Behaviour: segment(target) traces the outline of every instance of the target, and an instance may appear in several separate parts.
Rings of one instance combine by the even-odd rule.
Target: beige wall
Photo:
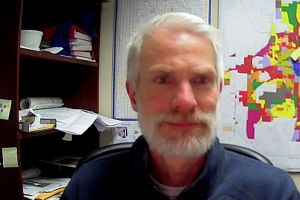
[[[113,53],[112,55],[113,49],[113,41],[114,33],[113,26],[114,20],[115,0],[111,0],[107,3],[103,3],[102,10],[102,14],[100,48],[100,108],[100,114],[107,116],[112,116],[112,77]],[[218,0],[212,0],[212,25],[218,27]],[[108,144],[111,142],[110,133],[101,134],[100,141],[101,145]],[[300,190],[300,173],[294,173],[290,175],[295,181],[299,190]]]
[[[100,102],[100,114],[107,116],[111,116],[112,114],[112,77],[113,53],[112,55],[113,50],[114,24],[114,0],[110,0],[110,2],[104,3],[102,5],[101,27],[100,34],[101,34],[100,41],[100,59],[99,57],[100,63],[100,80],[99,84],[100,84],[99,90],[100,98],[99,96]]]
[[[113,89],[112,80],[113,72],[112,74],[113,64],[113,52],[114,30],[114,26],[115,0],[111,0],[108,2],[102,4],[101,28],[100,31],[100,57],[99,59],[100,63],[99,78],[100,76],[99,85],[99,90],[100,110],[100,114],[108,117],[112,117],[112,93]],[[104,146],[112,143],[112,136],[109,130],[100,134],[100,146]]]

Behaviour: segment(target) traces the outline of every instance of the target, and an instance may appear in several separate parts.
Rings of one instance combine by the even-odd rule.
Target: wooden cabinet
[[[14,200],[23,199],[22,178],[22,170],[34,164],[40,156],[60,154],[72,154],[80,156],[97,147],[99,134],[94,127],[89,128],[87,132],[80,136],[73,136],[72,141],[66,141],[62,140],[64,133],[57,131],[48,131],[33,133],[26,133],[20,132],[18,128],[19,108],[19,103],[22,98],[27,97],[43,97],[56,96],[62,98],[66,107],[78,108],[99,112],[99,68],[98,59],[101,0],[86,0],[82,1],[60,0],[49,0],[45,1],[35,0],[10,0],[2,4],[3,11],[0,15],[0,23],[2,27],[0,33],[1,42],[0,55],[0,99],[7,99],[12,100],[12,105],[10,113],[9,120],[0,120],[0,148],[17,147],[18,168],[4,168],[2,164],[3,158],[0,152],[0,183],[1,199]],[[95,29],[99,37],[93,40],[93,47],[96,53],[96,62],[86,61],[73,58],[56,55],[45,52],[36,51],[20,48],[20,35],[22,29],[35,29],[40,30],[45,26],[57,25],[62,20],[75,17],[91,10],[96,14]]]

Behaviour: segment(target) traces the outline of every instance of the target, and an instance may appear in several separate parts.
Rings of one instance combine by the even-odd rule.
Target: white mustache
[[[182,122],[189,123],[211,123],[213,119],[215,119],[216,114],[212,112],[203,112],[199,113],[200,112],[192,114],[187,115],[177,114],[160,114],[154,117],[155,124],[156,123],[164,123],[162,122],[178,123]]]

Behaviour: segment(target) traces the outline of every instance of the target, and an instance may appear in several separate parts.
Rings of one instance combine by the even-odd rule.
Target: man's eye
[[[169,82],[168,78],[166,77],[159,77],[155,78],[154,82],[158,84],[165,84]]]
[[[197,84],[206,84],[211,82],[211,78],[210,78],[206,76],[200,76],[202,77],[198,77],[193,80],[194,83]]]

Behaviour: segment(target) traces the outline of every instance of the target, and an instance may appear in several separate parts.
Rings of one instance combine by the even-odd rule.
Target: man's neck
[[[162,184],[170,186],[186,186],[192,183],[196,177],[200,174],[204,166],[205,161],[207,156],[189,157],[180,157],[162,156],[158,154],[158,153],[154,151],[150,151],[151,157],[151,173],[154,178]]]

